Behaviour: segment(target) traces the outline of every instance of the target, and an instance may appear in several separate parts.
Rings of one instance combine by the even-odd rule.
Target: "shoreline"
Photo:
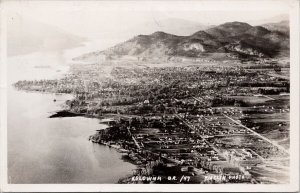
[[[106,115],[98,116],[86,113],[78,113],[66,108],[63,108],[67,106],[66,102],[69,100],[63,100],[59,102],[61,102],[61,106],[58,111],[51,112],[50,116],[46,117],[51,119],[56,118],[77,117],[92,118],[96,119],[100,121],[98,124],[102,124],[106,126],[103,130],[107,129],[109,126],[106,122],[101,123],[101,120],[104,120],[103,119],[115,117],[115,116],[111,114],[107,116]],[[136,167],[139,165],[133,161],[130,157],[126,158],[123,157],[129,155],[124,155],[124,152],[120,151],[121,147],[111,144],[113,145],[106,143],[101,143],[90,140],[91,136],[95,135],[97,134],[97,130],[95,130],[95,133],[89,136],[88,137],[88,141],[90,141],[93,143],[97,143],[98,145],[105,146],[112,148],[118,152],[121,156],[121,160],[124,162],[130,163]],[[48,95],[67,95],[71,96],[72,95],[71,100],[75,97],[72,94],[66,93],[57,93],[53,92],[37,91],[25,90],[19,89],[12,85],[12,87],[15,91],[27,93],[45,94]],[[131,174],[128,174],[125,176],[120,176],[117,183],[124,180],[125,179],[131,179],[131,177],[135,175]]]
[[[98,130],[97,129],[95,134],[91,135],[88,137],[88,141],[90,141],[93,143],[111,148],[117,151],[121,156],[121,161],[129,163],[137,167],[141,164],[137,163],[141,161],[139,160],[133,160],[129,155],[134,152],[125,149],[118,145],[114,141],[110,142],[105,142],[101,140],[99,141],[95,140],[93,137],[98,134],[97,131],[100,131]],[[95,118],[101,121],[102,120],[108,118],[105,115],[100,117],[86,114],[73,112],[69,110],[63,110],[59,111],[55,111],[57,112],[48,117],[49,118],[55,118],[74,117],[75,117]],[[117,183],[118,184],[129,183],[127,182],[131,181],[132,177],[137,176],[137,174],[126,174],[128,175],[119,177],[119,179]],[[106,128],[100,130],[105,130],[109,128],[109,124],[108,124],[104,122],[102,123],[100,122],[100,124],[106,125]]]

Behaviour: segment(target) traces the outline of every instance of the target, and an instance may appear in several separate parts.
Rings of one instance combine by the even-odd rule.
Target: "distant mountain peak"
[[[287,35],[289,35],[289,20],[282,20],[282,21],[274,23],[268,23],[261,25],[265,28],[271,31],[277,31],[283,33]]]
[[[172,35],[162,31],[157,31],[151,34],[153,36],[168,35]]]
[[[191,35],[193,37],[203,37],[201,36],[208,37],[213,37],[211,35],[204,31],[199,31]]]
[[[235,33],[241,33],[246,31],[252,28],[252,26],[247,23],[242,22],[238,22],[237,21],[233,22],[229,22],[222,24],[218,26],[217,27],[217,28],[222,29],[229,32],[230,31],[234,32]]]
[[[285,24],[289,25],[289,20],[283,20],[278,23]]]
[[[172,37],[176,36],[172,34],[171,34],[161,31],[157,31],[149,35],[150,36],[158,38],[165,38],[173,36]]]
[[[235,22],[227,22],[223,24],[210,28],[207,30],[205,31],[209,34],[215,37],[216,38],[221,39],[226,42],[227,41],[226,39],[231,36],[236,36],[241,34],[252,28],[252,26],[248,24],[247,23],[234,21]]]
[[[249,24],[244,22],[232,21],[234,22],[227,22],[223,24],[219,25],[222,26],[242,26],[253,27]]]

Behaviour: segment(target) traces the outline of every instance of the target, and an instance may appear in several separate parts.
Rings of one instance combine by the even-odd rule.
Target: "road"
[[[138,149],[142,148],[140,146],[133,135],[132,134],[128,126],[127,128],[128,132],[132,138],[134,142]]]
[[[288,80],[290,80],[290,77],[288,76],[271,73],[266,74],[273,77],[275,77],[280,78]]]
[[[247,127],[242,124],[236,120],[228,116],[223,113],[222,112],[223,116],[224,116],[233,122],[246,129],[254,134],[259,137],[271,144],[275,146],[279,149],[283,151],[288,154],[289,154],[289,151],[275,142],[270,140],[270,139],[267,138],[258,133]]]
[[[261,94],[262,95],[257,95],[260,96],[273,100],[277,100],[269,96]]]
[[[192,98],[199,102],[203,102],[201,100],[197,98],[192,96]]]

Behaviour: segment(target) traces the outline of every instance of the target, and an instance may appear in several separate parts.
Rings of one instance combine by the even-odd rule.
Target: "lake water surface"
[[[8,182],[17,184],[36,183],[48,184],[49,183],[117,183],[120,178],[132,173],[135,166],[122,160],[120,154],[113,149],[100,145],[91,143],[87,138],[96,132],[94,130],[106,128],[100,124],[98,119],[80,117],[60,118],[56,118],[52,119],[48,118],[53,112],[60,110],[65,100],[72,98],[70,95],[61,95],[37,93],[18,91],[13,88],[11,84],[19,80],[45,79],[56,78],[67,72],[68,68],[69,57],[75,54],[71,50],[64,52],[37,52],[26,55],[12,57],[8,59],[8,127],[7,131],[8,135]],[[75,50],[79,56],[80,49],[76,48]],[[58,102],[53,102],[54,97]],[[47,66],[40,68],[36,66]],[[83,50],[88,50],[84,46]]]

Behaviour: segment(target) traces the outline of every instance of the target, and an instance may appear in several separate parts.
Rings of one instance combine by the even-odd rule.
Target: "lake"
[[[19,80],[51,79],[63,76],[69,69],[70,58],[80,54],[80,48],[73,48],[75,49],[53,52],[37,52],[25,55],[17,56],[8,58],[8,110],[7,114],[8,120],[8,126],[7,130],[8,138],[8,182],[16,184],[30,184],[35,183],[40,184],[63,183],[117,183],[119,179],[132,173],[136,166],[122,160],[122,156],[114,149],[87,141],[88,137],[96,132],[96,130],[105,128],[105,125],[100,124],[98,119],[80,117],[58,118],[48,118],[52,113],[61,109],[65,101],[73,97],[70,95],[62,95],[17,91],[10,85]],[[88,48],[82,46],[82,50],[86,51]],[[55,103],[53,99],[57,100]]]

